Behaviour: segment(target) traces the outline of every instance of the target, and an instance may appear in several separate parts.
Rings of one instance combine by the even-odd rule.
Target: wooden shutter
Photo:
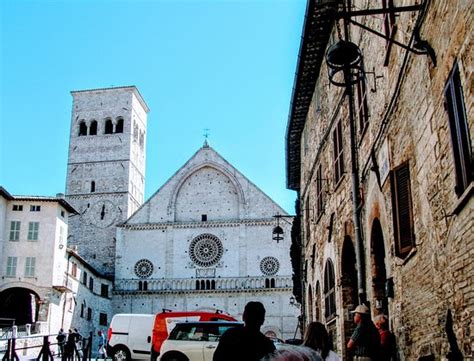
[[[394,223],[394,231],[396,251],[397,255],[403,257],[414,247],[414,239],[413,224],[412,205],[410,183],[409,164],[405,163],[392,171],[391,176],[392,200],[392,207]]]

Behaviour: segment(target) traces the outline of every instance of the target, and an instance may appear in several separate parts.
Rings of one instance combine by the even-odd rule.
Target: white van
[[[113,316],[107,335],[108,343],[107,348],[108,356],[113,358],[116,361],[127,361],[133,359],[150,359],[151,349],[151,341],[154,322],[155,314],[117,314]]]

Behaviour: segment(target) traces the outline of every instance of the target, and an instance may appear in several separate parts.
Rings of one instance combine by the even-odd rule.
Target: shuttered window
[[[395,247],[397,256],[402,257],[406,256],[415,244],[413,225],[412,204],[410,184],[409,163],[405,163],[391,171],[392,208],[393,214],[394,227]]]
[[[473,179],[474,167],[472,163],[472,150],[470,142],[469,128],[465,108],[463,91],[460,78],[459,70],[456,63],[446,83],[445,92],[445,107],[448,114],[454,160],[456,180],[455,191],[458,197],[462,195]]]
[[[337,124],[333,132],[334,159],[334,170],[335,184],[337,185],[342,176],[344,172],[344,161],[343,150],[342,127],[342,121],[340,120]]]

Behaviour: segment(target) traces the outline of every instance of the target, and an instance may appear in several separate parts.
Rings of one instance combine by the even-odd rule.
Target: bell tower
[[[69,219],[69,245],[77,246],[77,252],[81,256],[100,272],[110,276],[114,275],[116,231],[115,225],[126,220],[144,201],[147,115],[149,109],[135,86],[127,86],[90,90],[72,91],[73,101],[66,183],[66,199],[81,213]]]

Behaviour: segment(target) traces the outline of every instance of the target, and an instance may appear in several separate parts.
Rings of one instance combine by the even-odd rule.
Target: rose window
[[[269,276],[274,275],[279,271],[279,261],[274,257],[266,257],[261,260],[260,265],[260,269],[262,273]]]
[[[222,257],[223,253],[223,246],[221,241],[216,236],[209,234],[202,234],[193,239],[189,247],[189,254],[192,261],[197,265],[203,267],[210,267],[218,263]]]
[[[153,272],[153,266],[152,262],[146,259],[141,259],[136,263],[134,267],[134,271],[137,276],[141,278],[146,278],[150,277]]]

